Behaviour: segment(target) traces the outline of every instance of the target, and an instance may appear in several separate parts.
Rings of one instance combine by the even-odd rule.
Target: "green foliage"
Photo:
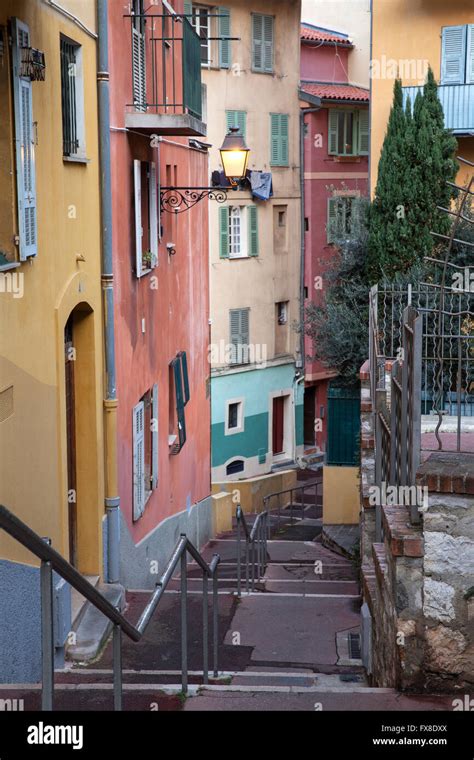
[[[401,82],[397,79],[394,86],[394,98],[380,159],[374,202],[370,208],[367,265],[367,277],[373,284],[383,277],[390,279],[398,272],[406,272],[418,261],[431,254],[435,244],[430,231],[447,234],[450,226],[450,218],[437,207],[449,207],[454,194],[446,181],[454,181],[458,170],[458,165],[454,157],[457,142],[450,132],[444,128],[442,107],[437,96],[437,86],[430,68],[422,94],[418,93],[414,103],[413,112],[409,100],[404,110]]]

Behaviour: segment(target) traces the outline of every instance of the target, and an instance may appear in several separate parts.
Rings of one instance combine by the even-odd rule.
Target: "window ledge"
[[[74,163],[81,164],[85,165],[90,163],[92,161],[89,158],[80,156],[64,156],[63,154],[63,162],[68,163]]]
[[[0,272],[3,272],[15,269],[21,266],[21,262],[8,262],[10,263],[0,265]]]

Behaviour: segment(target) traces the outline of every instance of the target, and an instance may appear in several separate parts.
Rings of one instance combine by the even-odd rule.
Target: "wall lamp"
[[[182,213],[188,210],[205,198],[221,203],[226,202],[228,187],[215,186],[211,187],[162,187],[160,191],[160,210],[172,213]],[[244,138],[239,132],[239,127],[231,127],[220,149],[221,161],[225,176],[229,182],[232,189],[236,189],[239,181],[245,178],[248,164],[250,150],[246,145]]]

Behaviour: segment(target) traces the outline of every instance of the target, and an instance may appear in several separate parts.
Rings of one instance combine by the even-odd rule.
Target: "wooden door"
[[[285,397],[277,397],[273,399],[273,420],[272,425],[273,429],[272,444],[273,455],[275,455],[283,453],[284,447],[284,407]]]

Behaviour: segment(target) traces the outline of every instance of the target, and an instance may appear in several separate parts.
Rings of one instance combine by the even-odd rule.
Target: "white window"
[[[135,217],[136,255],[136,276],[140,277],[155,268],[158,263],[158,246],[159,224],[157,192],[157,176],[155,162],[142,162],[134,159],[134,194]]]
[[[243,230],[244,224],[244,208],[237,206],[233,206],[229,208],[229,256],[232,258],[245,256],[247,255],[247,251],[245,243],[246,238]]]
[[[288,302],[286,301],[277,303],[277,314],[278,324],[283,325],[287,324],[288,314]]]
[[[62,113],[63,151],[63,156],[71,158],[86,158],[83,82],[82,47],[68,38],[61,36],[60,41]]]
[[[201,64],[205,67],[209,67],[211,62],[210,47],[210,32],[211,22],[210,15],[211,9],[207,6],[195,5],[193,2],[192,9],[193,16],[192,19],[192,24],[201,41]]]
[[[138,520],[144,512],[146,503],[152,492],[158,486],[158,388],[156,384],[146,392],[140,401],[133,409],[133,520]]]
[[[244,431],[244,402],[243,398],[235,398],[227,401],[226,406],[225,431],[225,435],[230,435],[242,432]]]

